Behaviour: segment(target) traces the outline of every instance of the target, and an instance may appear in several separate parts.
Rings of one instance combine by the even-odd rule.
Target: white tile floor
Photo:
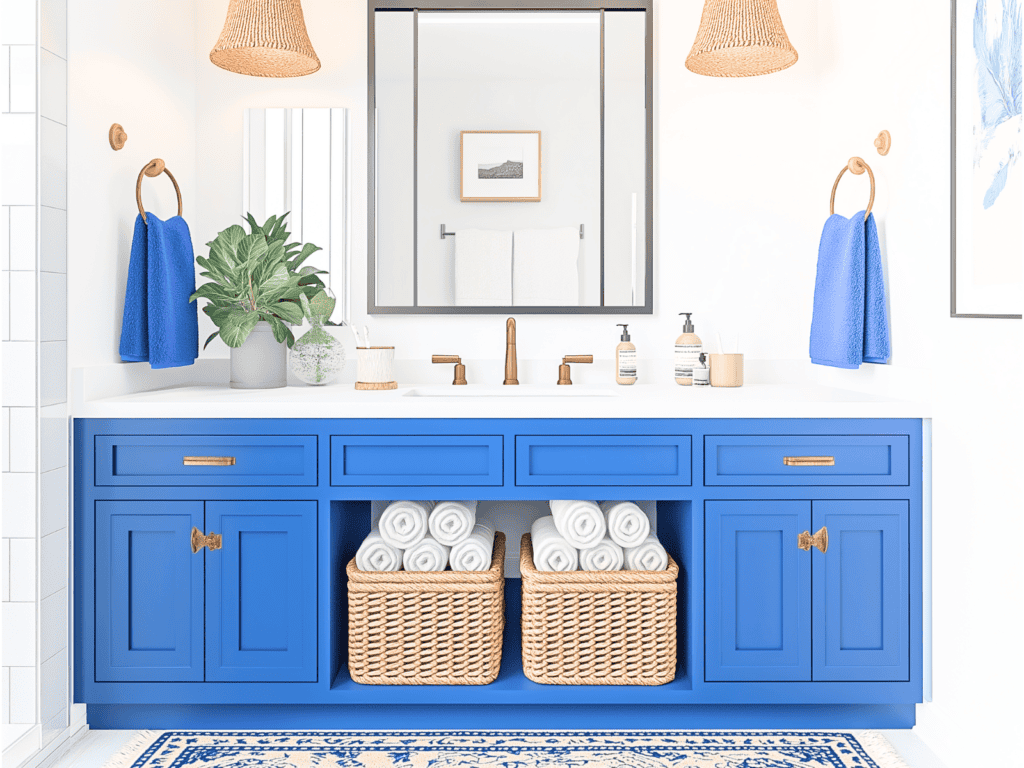
[[[117,730],[115,731],[89,731],[73,745],[70,751],[54,764],[52,768],[101,768],[108,758],[116,754],[138,731]],[[882,731],[898,750],[911,768],[952,768],[942,763],[920,739],[911,731]]]

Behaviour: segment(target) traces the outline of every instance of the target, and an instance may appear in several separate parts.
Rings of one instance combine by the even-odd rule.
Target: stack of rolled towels
[[[450,565],[452,571],[487,571],[491,565],[495,533],[492,527],[476,521],[477,501],[402,501],[391,502],[381,516],[378,523],[361,544],[356,554],[356,565],[362,571],[444,571]]]
[[[588,570],[599,571],[632,570],[654,571],[668,569],[667,553],[655,535],[650,534],[650,520],[639,506],[629,501],[553,500],[549,502],[551,514],[535,521],[531,529],[535,568],[544,571],[563,571]]]

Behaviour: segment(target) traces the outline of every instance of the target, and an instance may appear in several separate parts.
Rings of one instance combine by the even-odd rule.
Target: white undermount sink
[[[495,385],[470,385],[458,386],[450,385],[445,387],[419,387],[411,389],[403,395],[407,397],[468,398],[509,398],[538,397],[558,398],[573,397],[614,397],[618,394],[614,389],[592,388],[577,385],[563,386],[552,385],[544,386],[515,385],[511,386]]]

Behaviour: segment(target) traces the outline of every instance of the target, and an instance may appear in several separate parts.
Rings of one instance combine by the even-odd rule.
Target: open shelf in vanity
[[[360,419],[83,419],[75,423],[76,483],[76,701],[86,702],[93,727],[223,727],[239,722],[294,727],[368,727],[382,717],[401,717],[403,726],[442,727],[447,712],[461,712],[460,724],[529,727],[631,724],[642,727],[748,726],[905,727],[922,692],[921,567],[921,421],[912,419]],[[370,528],[374,505],[395,498],[478,498],[513,511],[552,498],[625,498],[639,500],[655,518],[658,537],[679,565],[677,678],[663,686],[567,686],[534,684],[521,671],[518,574],[506,567],[506,621],[500,677],[485,686],[378,686],[353,683],[347,671],[347,600],[345,566]],[[223,549],[192,554],[182,542],[191,527],[223,535]],[[833,532],[829,554],[797,549],[798,534],[825,525]],[[833,455],[834,466],[790,466],[781,458],[791,455]],[[233,466],[189,465],[184,457],[237,455]],[[508,536],[510,558],[518,562],[519,529],[498,523]]]

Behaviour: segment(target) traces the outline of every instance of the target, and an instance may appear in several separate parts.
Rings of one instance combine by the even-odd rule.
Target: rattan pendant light
[[[220,36],[210,55],[211,62],[223,69],[245,75],[264,77],[294,77],[307,75],[317,71],[321,65],[309,39],[305,26],[300,0],[230,0],[225,24]]]
[[[719,77],[743,77],[770,74],[787,68],[796,63],[798,56],[786,33],[775,0],[706,0],[695,42],[685,64],[690,71],[703,75]]]

